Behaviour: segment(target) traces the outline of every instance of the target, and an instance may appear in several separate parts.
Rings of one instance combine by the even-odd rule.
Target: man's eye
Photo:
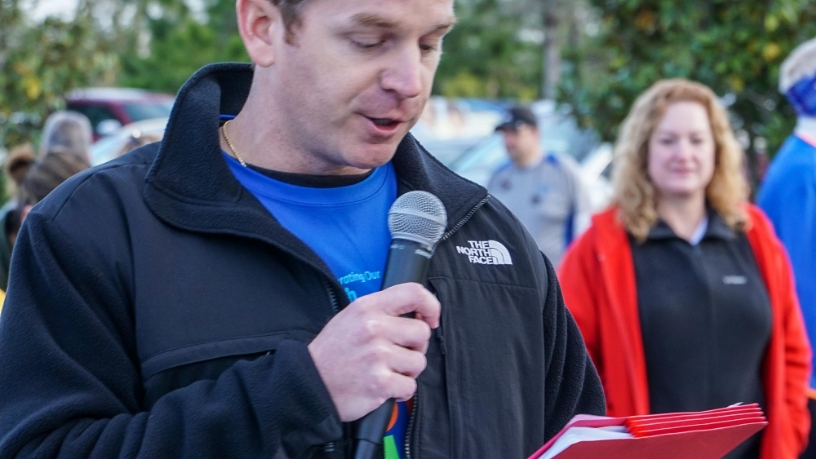
[[[353,39],[352,42],[356,47],[363,49],[373,49],[383,44],[385,41],[378,39]]]
[[[432,52],[437,50],[438,49],[438,45],[426,44],[420,44],[420,48],[422,52]]]

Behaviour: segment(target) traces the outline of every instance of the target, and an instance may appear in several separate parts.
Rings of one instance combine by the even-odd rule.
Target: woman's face
[[[661,198],[675,199],[704,198],[705,190],[713,175],[715,162],[715,144],[708,115],[704,106],[696,102],[674,102],[669,105],[662,119],[653,132],[648,142],[648,176],[659,192]]]

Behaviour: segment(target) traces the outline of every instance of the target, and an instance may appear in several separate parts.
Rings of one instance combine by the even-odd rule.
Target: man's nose
[[[424,68],[422,64],[422,56],[418,46],[411,49],[404,48],[395,53],[394,58],[389,66],[381,76],[381,85],[384,90],[392,92],[403,99],[407,99],[419,96],[423,90],[423,74]]]

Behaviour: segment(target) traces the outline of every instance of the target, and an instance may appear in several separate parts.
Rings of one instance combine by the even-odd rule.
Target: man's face
[[[281,43],[271,70],[277,83],[275,99],[284,105],[278,108],[285,111],[284,122],[289,133],[287,141],[294,151],[307,156],[315,171],[322,173],[351,173],[380,166],[391,159],[398,144],[418,119],[429,96],[441,53],[442,39],[454,22],[453,0],[312,0],[301,12],[301,22],[294,26],[291,44]]]
[[[512,161],[518,165],[523,166],[527,165],[530,160],[536,156],[539,150],[539,133],[537,128],[528,124],[522,124],[516,127],[510,127],[500,130],[503,136],[505,147]]]

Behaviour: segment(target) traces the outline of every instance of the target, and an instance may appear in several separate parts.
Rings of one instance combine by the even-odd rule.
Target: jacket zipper
[[[331,303],[332,310],[335,315],[339,312],[339,307],[337,299],[333,289],[328,281],[323,277],[321,279],[327,292],[329,299]],[[325,444],[324,444],[322,449],[324,453],[330,454],[335,452],[336,448],[336,442],[330,442]]]
[[[491,195],[488,195],[478,203],[467,213],[463,219],[458,222],[451,230],[444,234],[440,240],[437,245],[442,242],[447,240],[471,218],[475,212],[479,210],[483,205],[489,201]]]
[[[419,401],[419,386],[417,386],[417,391],[415,395],[412,410],[407,428],[404,447],[406,459],[411,459],[411,449],[413,430],[415,424],[418,411]],[[466,223],[483,205],[489,201],[491,195],[488,195],[478,203],[449,231],[443,235],[436,245],[448,239]],[[440,333],[440,338],[443,356],[446,353],[446,348],[444,338]]]
[[[414,397],[414,400],[412,405],[412,409],[407,428],[406,433],[404,449],[405,453],[405,459],[411,459],[411,437],[413,428],[418,410],[419,400],[419,389],[417,385],[417,391]]]
[[[332,310],[336,315],[339,311],[339,307],[337,299],[333,289],[330,284],[325,278],[321,278],[322,281],[326,289],[329,298],[331,303]]]

